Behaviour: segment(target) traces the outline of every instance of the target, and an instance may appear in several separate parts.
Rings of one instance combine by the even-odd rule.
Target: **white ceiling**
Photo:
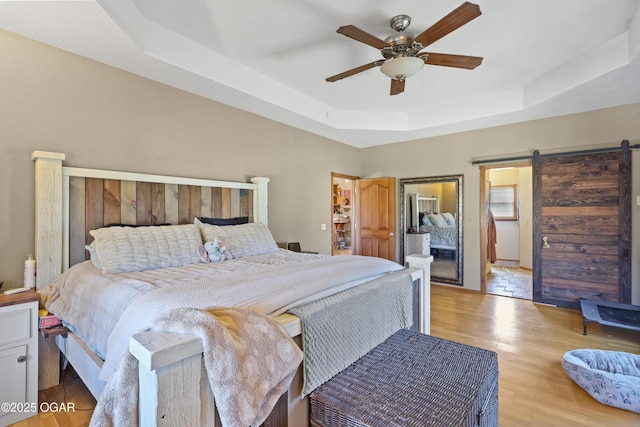
[[[413,18],[409,30],[418,34],[462,4],[463,0],[270,0],[156,0],[0,1],[0,27],[148,78],[360,148],[491,126],[640,102],[640,0],[478,0],[482,15],[429,46],[428,51],[485,57],[482,64],[475,71],[426,65],[419,73],[407,80],[404,94],[389,96],[390,81],[377,67],[331,84],[325,78],[381,58],[379,51],[335,32],[339,26],[352,24],[382,39],[393,32],[387,23],[393,15],[408,14]]]

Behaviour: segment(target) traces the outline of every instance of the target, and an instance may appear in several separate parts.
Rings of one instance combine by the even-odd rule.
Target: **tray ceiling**
[[[640,102],[640,0],[538,0],[520,1],[504,0],[478,1],[482,15],[431,45],[428,51],[485,57],[483,63],[473,71],[428,65],[407,81],[405,93],[389,97],[389,79],[375,68],[331,84],[324,78],[381,58],[378,50],[338,34],[336,28],[350,23],[382,39],[392,32],[387,21],[393,16],[405,13],[413,18],[409,30],[419,33],[460,5],[462,1],[396,0],[392,2],[372,1],[251,0],[228,2],[209,0],[107,0],[99,1],[0,1],[0,27],[36,40],[229,105],[357,147],[372,146],[528,120]]]

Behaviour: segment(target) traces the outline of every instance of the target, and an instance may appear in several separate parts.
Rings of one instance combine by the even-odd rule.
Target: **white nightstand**
[[[35,290],[7,296],[0,292],[0,378],[2,382],[0,389],[0,426],[5,426],[36,415],[38,407],[38,312],[39,298]]]

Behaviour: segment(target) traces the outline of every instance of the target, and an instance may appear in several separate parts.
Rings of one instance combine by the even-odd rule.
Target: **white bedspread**
[[[105,361],[100,377],[104,380],[110,379],[122,355],[126,353],[130,336],[139,331],[151,327],[152,319],[167,310],[181,307],[204,308],[224,306],[235,306],[249,308],[262,314],[277,315],[294,306],[313,301],[373,279],[386,273],[403,269],[399,264],[378,258],[351,256],[332,257],[280,251],[276,254],[245,258],[213,264],[204,264],[138,273],[116,274],[101,274],[88,262],[75,266],[54,283],[41,291],[46,307],[71,326],[77,334],[95,348]]]
[[[457,228],[454,224],[450,226],[444,226],[440,227],[432,226],[422,226],[420,229],[430,233],[431,246],[442,248],[450,248],[454,250],[457,248]]]

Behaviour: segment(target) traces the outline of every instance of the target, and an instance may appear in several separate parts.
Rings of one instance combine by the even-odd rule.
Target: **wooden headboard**
[[[234,182],[66,167],[62,165],[65,154],[40,151],[34,151],[31,156],[35,163],[36,210],[35,227],[35,252],[38,271],[36,287],[40,289],[53,281],[70,266],[86,259],[85,244],[90,243],[89,231],[110,224],[148,225],[168,223],[173,224],[183,224],[192,223],[195,217],[230,218],[244,216],[249,217],[249,221],[260,222],[268,226],[267,193],[269,179],[262,177],[251,178],[251,182]]]

